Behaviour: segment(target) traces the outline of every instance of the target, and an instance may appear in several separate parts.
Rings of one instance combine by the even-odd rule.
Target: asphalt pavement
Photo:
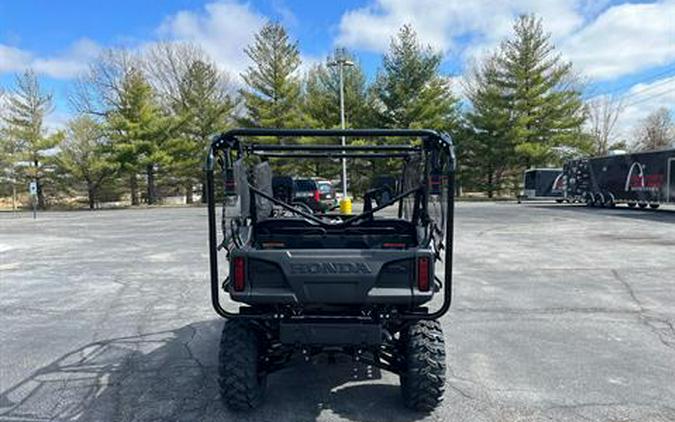
[[[453,309],[442,319],[447,345],[448,378],[443,406],[428,416],[403,408],[396,376],[347,361],[305,363],[270,375],[267,400],[261,408],[246,414],[232,414],[218,400],[216,377],[217,349],[222,322],[210,308],[205,208],[185,208],[57,213],[42,213],[35,222],[26,214],[0,213],[0,421],[403,421],[675,421],[675,212],[669,210],[598,209],[541,203],[460,203],[457,210]]]

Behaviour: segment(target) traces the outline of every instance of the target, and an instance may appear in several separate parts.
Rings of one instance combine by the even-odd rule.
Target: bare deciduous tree
[[[149,82],[162,98],[163,102],[171,108],[185,102],[185,98],[189,96],[192,81],[190,75],[193,67],[200,62],[214,71],[211,81],[212,85],[209,93],[211,97],[204,100],[223,101],[228,101],[228,96],[232,96],[234,92],[230,76],[226,73],[217,69],[211,58],[198,46],[192,43],[176,42],[165,42],[152,45],[143,54],[143,68]]]
[[[103,117],[111,110],[119,108],[123,90],[123,82],[132,70],[141,68],[139,57],[124,49],[108,49],[101,54],[89,67],[87,71],[76,79],[73,90],[69,93],[69,100],[74,109],[80,113]]]
[[[636,138],[637,140],[636,149],[642,151],[660,149],[675,145],[675,126],[670,112],[666,107],[661,107],[650,114],[640,122],[636,130]]]
[[[623,101],[621,97],[607,96],[606,95],[593,98],[587,102],[586,109],[592,137],[596,155],[606,155],[610,147],[613,143],[617,121],[623,109]]]

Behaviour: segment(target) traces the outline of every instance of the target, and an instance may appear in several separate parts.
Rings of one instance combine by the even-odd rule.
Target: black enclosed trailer
[[[518,197],[518,203],[522,200],[537,200],[554,199],[559,202],[563,201],[562,168],[538,168],[526,170],[523,177],[523,190]]]
[[[631,207],[639,206],[643,208],[648,207],[657,208],[660,204],[675,203],[675,149],[670,149],[627,154],[618,154],[594,158],[571,160],[565,164],[563,175],[564,194],[566,199],[583,201],[590,206],[606,206],[610,207],[620,204],[626,204]]]

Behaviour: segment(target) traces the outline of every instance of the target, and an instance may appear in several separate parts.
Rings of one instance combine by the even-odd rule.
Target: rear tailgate
[[[433,286],[427,291],[420,291],[416,283],[417,277],[417,260],[421,257],[426,258],[433,262],[432,251],[419,249],[395,250],[369,249],[365,250],[343,249],[321,249],[269,250],[243,249],[234,252],[232,257],[243,256],[246,261],[246,281],[244,289],[238,292],[230,288],[230,294],[234,300],[252,304],[260,303],[349,304],[385,303],[406,305],[419,304],[430,300],[434,290]],[[433,280],[433,265],[430,265],[429,279]]]

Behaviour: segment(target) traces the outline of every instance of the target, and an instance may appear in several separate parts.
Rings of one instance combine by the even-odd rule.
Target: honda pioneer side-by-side
[[[264,398],[267,375],[299,360],[323,354],[345,354],[362,363],[399,374],[403,401],[412,409],[428,412],[436,408],[443,396],[446,370],[444,338],[439,320],[450,308],[452,284],[453,197],[455,162],[452,142],[447,135],[429,130],[380,130],[235,129],[214,137],[206,163],[212,307],[225,319],[219,354],[219,382],[221,395],[227,407],[237,410],[255,408]],[[353,179],[349,189],[357,212],[345,214],[335,207],[314,208],[294,195],[275,195],[272,179],[290,175],[299,180],[335,176],[343,159],[347,159]],[[372,179],[385,171],[400,179],[382,188],[372,187]],[[220,270],[224,255],[230,271]],[[388,189],[385,202],[377,189]],[[346,146],[338,143],[342,135],[350,141]],[[222,216],[218,222],[217,209],[222,205]],[[221,291],[229,295],[230,301],[223,300]]]

